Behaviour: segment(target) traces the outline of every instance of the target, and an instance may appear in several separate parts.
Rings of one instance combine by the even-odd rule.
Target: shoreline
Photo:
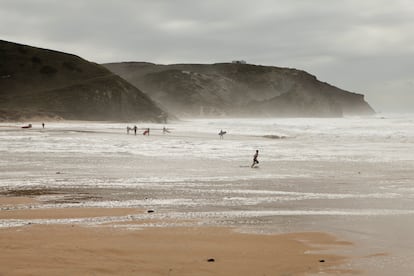
[[[127,135],[123,124],[47,124],[45,130],[24,131],[2,128],[0,140],[2,156],[1,164],[0,211],[0,229],[14,226],[14,232],[25,231],[49,245],[48,237],[37,236],[36,231],[57,235],[68,231],[68,227],[81,228],[78,232],[102,229],[104,240],[113,232],[136,232],[154,233],[160,229],[167,229],[158,236],[165,237],[167,232],[201,229],[205,236],[212,236],[216,229],[263,235],[290,233],[327,233],[344,240],[353,242],[352,246],[334,245],[322,253],[351,257],[339,266],[368,276],[407,275],[414,271],[413,254],[413,189],[410,181],[413,177],[412,151],[413,129],[408,127],[413,119],[405,120],[284,120],[240,120],[201,120],[174,125],[171,134],[163,135],[159,125],[151,125],[151,136]],[[255,149],[260,149],[260,167],[254,170],[249,167]],[[34,246],[17,239],[12,237],[21,249]],[[283,135],[292,139],[267,139],[264,135]],[[221,140],[217,134],[220,129],[228,131],[228,136]],[[101,251],[94,249],[92,255],[99,255]],[[232,235],[226,233],[226,240],[232,240]],[[79,253],[68,245],[68,251]],[[14,247],[9,241],[4,247]],[[22,251],[23,258],[29,253]]]
[[[11,275],[29,275],[86,274],[100,275],[107,274],[131,275],[301,275],[320,272],[336,274],[354,273],[339,267],[347,261],[347,257],[324,252],[338,247],[351,246],[349,242],[338,241],[334,236],[321,232],[277,234],[249,234],[237,232],[237,228],[227,227],[196,226],[184,227],[139,227],[145,221],[135,221],[121,227],[110,223],[94,225],[70,224],[28,224],[24,226],[0,229],[0,274]],[[118,209],[106,208],[53,208],[45,209],[1,211],[0,219],[41,218],[58,218],[125,215],[144,211],[131,208]],[[30,202],[34,199],[24,197],[0,198],[0,207]]]

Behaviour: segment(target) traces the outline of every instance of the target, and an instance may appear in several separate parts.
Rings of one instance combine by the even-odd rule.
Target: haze
[[[407,0],[388,1],[384,0],[346,1],[321,0],[307,1],[294,0],[224,1],[167,1],[138,1],[128,0],[120,1],[98,0],[83,1],[21,0],[0,0],[0,39],[73,53],[91,61],[100,63],[124,61],[146,61],[165,64],[170,63],[204,63],[225,62],[241,58],[249,63],[296,68],[305,70],[322,80],[347,90],[367,95],[366,99],[377,112],[414,112],[414,79],[413,75],[414,61],[414,2]]]

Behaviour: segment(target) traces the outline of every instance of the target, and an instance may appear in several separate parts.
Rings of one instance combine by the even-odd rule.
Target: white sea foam
[[[23,130],[17,128],[0,131],[0,151],[23,153],[45,153],[112,154],[136,154],[147,156],[194,158],[241,160],[250,154],[251,148],[258,148],[263,149],[263,153],[269,160],[348,160],[377,161],[414,160],[413,152],[406,149],[412,149],[414,142],[414,130],[412,119],[404,118],[391,118],[383,119],[375,117],[367,118],[319,119],[242,119],[198,120],[177,123],[169,125],[173,130],[168,139],[160,139],[162,125],[146,124],[140,127],[151,127],[155,136],[145,140],[140,133],[140,140],[134,139],[134,135],[125,135],[125,124],[74,123],[49,123],[46,130],[40,129]],[[219,141],[217,133],[221,129],[225,129],[228,133],[223,140]],[[286,136],[286,139],[277,140],[262,138],[266,135]],[[205,140],[205,135],[209,135],[209,139]]]
[[[229,216],[296,215],[317,215],[405,214],[412,206],[411,201],[414,196],[412,185],[412,171],[414,159],[414,116],[379,118],[381,117],[326,119],[222,119],[191,120],[169,124],[170,134],[162,135],[162,124],[138,124],[139,128],[151,127],[151,136],[126,134],[126,124],[77,122],[48,123],[45,130],[35,124],[33,129],[28,130],[0,123],[0,186],[1,190],[26,189],[106,189],[133,190],[130,194],[121,192],[117,199],[80,200],[72,203],[58,195],[38,196],[44,205],[18,205],[17,209],[97,207],[134,207],[141,208],[154,207],[173,210],[187,208],[199,215],[206,209],[223,208],[221,213]],[[255,170],[250,169],[251,156],[255,149],[260,149],[260,168]],[[278,203],[295,210],[293,203],[301,203],[302,209],[294,211],[269,211]],[[263,209],[262,211],[228,212],[232,208],[238,209],[249,208]],[[318,204],[325,204],[329,211],[311,210]],[[366,209],[366,200],[378,208],[373,211]],[[334,202],[341,202],[344,209],[332,209]],[[386,175],[394,166],[398,166],[396,175]],[[228,133],[220,141],[218,133],[222,129]],[[352,205],[361,206],[360,210],[345,210]],[[383,169],[392,168],[385,173],[376,169],[380,164]],[[285,137],[281,139],[270,139],[263,136]],[[401,207],[401,211],[393,211],[396,207]],[[363,169],[370,164],[369,169]]]
[[[51,224],[73,224],[94,225],[107,223],[136,222],[145,221],[149,219],[162,220],[186,220],[190,219],[195,220],[199,220],[208,219],[207,224],[214,224],[220,220],[235,220],[243,218],[259,218],[266,217],[289,216],[391,216],[395,216],[414,215],[414,210],[366,209],[353,210],[333,209],[327,209],[323,210],[277,210],[255,211],[248,210],[236,211],[195,212],[172,212],[156,214],[135,214],[123,216],[105,216],[99,217],[77,218],[51,219],[0,219],[0,228],[15,227],[27,225],[38,224],[44,225]],[[179,225],[180,221],[175,224]]]
[[[400,261],[412,258],[412,236],[414,209],[414,115],[394,116],[381,115],[376,117],[364,117],[317,119],[212,119],[183,121],[166,125],[172,130],[170,134],[162,135],[162,124],[137,124],[140,129],[137,136],[125,133],[127,124],[111,123],[73,122],[47,123],[45,129],[33,122],[33,129],[21,129],[20,125],[0,124],[0,197],[26,195],[38,200],[33,203],[11,204],[0,203],[0,211],[30,215],[31,210],[55,208],[131,208],[132,215],[77,218],[45,219],[0,219],[0,228],[24,226],[35,224],[76,224],[90,226],[123,227],[132,228],[207,225],[233,225],[256,232],[317,231],[339,232],[341,236],[367,244],[377,252],[389,252],[390,248],[396,261],[389,263],[390,271],[404,264]],[[260,168],[250,169],[252,155],[256,149],[260,150]],[[142,136],[142,128],[151,127],[151,136]],[[228,131],[223,140],[219,139],[218,133],[221,129]],[[143,213],[151,208],[155,213]],[[392,275],[394,271],[380,275]]]

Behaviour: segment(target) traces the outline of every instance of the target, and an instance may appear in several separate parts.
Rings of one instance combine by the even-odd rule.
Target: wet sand
[[[70,224],[56,225],[41,225],[31,224],[26,226],[0,229],[0,275],[259,275],[300,275],[322,271],[329,274],[351,273],[336,267],[346,261],[345,257],[324,253],[324,250],[339,247],[353,246],[347,242],[339,241],[334,237],[325,233],[296,233],[277,235],[244,234],[227,227],[171,227],[134,229],[116,227],[111,224],[88,226]],[[99,215],[111,216],[137,213],[137,209],[85,208],[70,208],[64,209],[1,211],[2,217],[13,218],[37,217],[51,218],[85,217]],[[3,198],[0,200],[18,203],[22,200]]]
[[[147,264],[153,275],[200,275],[210,272],[206,258],[216,258],[215,266],[227,264],[231,268],[242,267],[246,263],[255,270],[242,269],[249,275],[290,275],[295,273],[318,274],[320,268],[328,275],[358,273],[370,276],[411,275],[414,268],[413,218],[414,214],[412,181],[414,164],[410,152],[411,138],[388,138],[384,136],[363,137],[350,135],[348,129],[329,135],[326,129],[312,136],[305,127],[299,129],[301,135],[280,139],[269,139],[255,136],[230,134],[220,141],[216,133],[193,132],[194,124],[178,126],[170,135],[154,130],[149,137],[141,135],[126,135],[124,127],[120,130],[113,125],[49,125],[45,130],[32,130],[25,132],[11,130],[0,132],[0,228],[1,250],[6,259],[2,261],[0,275],[14,274],[15,269],[31,269],[26,264],[45,271],[32,271],[34,275],[59,274],[66,269],[85,269],[66,274],[114,274],[113,270],[120,270],[120,274],[132,274],[136,264]],[[349,258],[324,263],[309,262],[310,273],[300,265],[306,261],[309,250],[326,260],[335,255]],[[313,246],[322,241],[324,235],[332,235],[340,240],[351,241],[353,245],[334,242],[326,244],[323,251],[314,250]],[[180,244],[195,244],[200,255],[179,253]],[[252,154],[256,148],[261,149],[259,169],[250,169]],[[282,255],[296,245],[298,240],[311,242],[299,243],[302,251],[291,254],[287,262]],[[146,238],[163,241],[164,248],[158,246],[152,252]],[[218,252],[227,252],[224,245],[237,250],[228,254],[223,264]],[[263,240],[273,237],[276,245],[268,250]],[[254,252],[254,246],[242,241],[251,237],[260,246]],[[189,270],[177,274],[177,263]],[[284,268],[290,262],[296,270],[274,270]],[[252,252],[248,259],[240,256],[238,252]],[[237,272],[221,272],[225,275],[244,275]],[[145,252],[132,246],[143,244]],[[203,250],[204,244],[209,244],[211,251]],[[52,264],[62,269],[55,273]],[[271,251],[282,248],[283,254]],[[182,256],[179,262],[171,255]],[[188,260],[192,260],[193,267],[187,266]],[[100,239],[89,244],[96,235]],[[210,275],[220,275],[218,270]],[[136,256],[132,261],[127,255]],[[40,257],[46,255],[44,263]],[[217,128],[208,124],[207,128]]]
[[[87,208],[83,209],[77,208],[65,208],[61,209],[44,209],[24,210],[20,210],[4,211],[0,212],[0,219],[22,219],[26,220],[35,219],[55,219],[78,218],[98,217],[103,216],[124,216],[138,213],[136,210],[127,208],[113,208],[109,209],[101,208]]]

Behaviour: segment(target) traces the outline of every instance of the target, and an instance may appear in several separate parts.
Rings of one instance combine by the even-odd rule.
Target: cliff
[[[36,117],[57,119],[58,118],[78,120],[101,120],[124,121],[134,120],[147,121],[155,121],[160,120],[164,113],[147,95],[120,77],[100,65],[89,62],[77,56],[65,53],[18,44],[0,40],[0,120],[23,120]]]
[[[373,110],[365,100],[363,95],[349,92],[320,81],[314,76],[306,72],[294,69],[244,64],[227,63],[211,64],[184,64],[162,65],[140,62],[126,62],[105,64],[106,68],[121,76],[142,90],[165,109],[179,117],[232,116],[242,117],[247,116],[320,117],[339,117],[345,115],[365,115],[374,114]]]

